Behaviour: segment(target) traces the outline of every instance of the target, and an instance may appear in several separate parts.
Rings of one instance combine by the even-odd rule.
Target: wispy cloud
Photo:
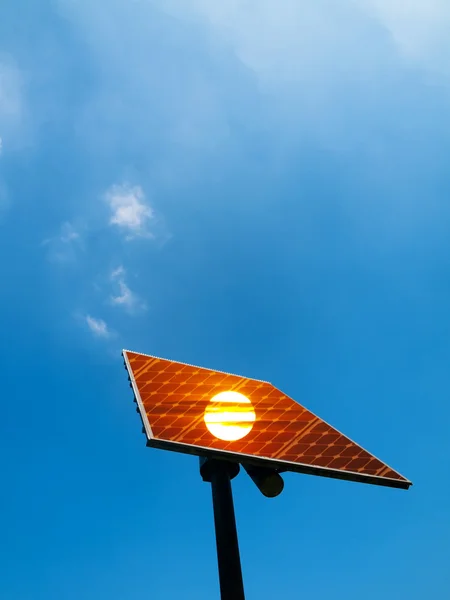
[[[125,276],[125,269],[122,267],[124,266],[120,266],[111,272],[111,279],[117,279]]]
[[[120,289],[120,293],[116,296],[112,296],[112,303],[116,305],[121,305],[130,308],[134,306],[136,301],[135,295],[133,293],[124,281],[119,281],[118,284]]]
[[[241,130],[270,132],[275,152],[283,144],[308,138],[334,150],[351,144],[355,137],[366,138],[372,122],[375,102],[388,104],[392,77],[403,64],[407,52],[422,64],[442,64],[450,71],[450,35],[450,3],[446,0],[343,0],[329,3],[313,0],[226,0],[153,0],[133,3],[117,0],[104,19],[100,0],[82,3],[59,0],[68,16],[81,30],[90,47],[93,63],[98,65],[109,82],[106,93],[101,89],[83,114],[87,147],[102,150],[120,144],[120,136],[133,137],[134,148],[158,147],[152,170],[160,177],[179,182],[210,161],[213,151],[236,149],[236,123],[246,124]],[[164,35],[148,35],[148,22],[159,22]],[[119,217],[139,228],[130,210],[130,217]],[[144,57],[150,54],[156,58],[150,65]],[[222,155],[219,165],[224,164],[231,153]],[[121,25],[125,20],[132,25],[126,31]],[[172,66],[169,73],[165,68],[166,62]],[[124,44],[117,46],[119,36]]]
[[[158,4],[170,13],[182,18],[194,18],[205,27],[214,30],[233,46],[242,61],[263,76],[274,75],[279,79],[301,73],[306,63],[310,64],[331,51],[337,41],[340,46],[333,49],[341,52],[350,49],[341,36],[352,35],[365,24],[363,20],[374,19],[390,33],[400,53],[433,70],[445,70],[450,75],[449,51],[450,5],[447,0],[360,0],[351,2],[337,1],[326,7],[322,2],[290,0],[279,0],[275,6],[272,0],[223,0],[219,3],[208,0],[159,0]],[[370,58],[365,52],[358,57],[354,56],[351,61]],[[277,76],[275,67],[281,67]]]
[[[85,320],[86,323],[91,332],[97,337],[107,338],[111,336],[111,333],[105,321],[101,319],[97,319],[89,315],[86,315]]]
[[[148,229],[149,222],[154,216],[153,210],[145,201],[145,194],[140,186],[116,185],[110,188],[106,194],[106,200],[111,210],[111,215],[109,223],[118,227],[125,231],[128,239],[138,236],[150,236]]]
[[[66,262],[75,261],[77,253],[81,246],[81,238],[80,234],[70,222],[64,222],[61,226],[59,233],[55,236],[42,241],[42,245],[48,247],[49,251],[48,255],[50,260],[58,262]]]
[[[428,70],[450,76],[450,37],[448,33],[450,29],[450,3],[446,0],[410,0],[406,2],[402,0],[363,0],[360,5],[371,15],[378,19],[390,34],[400,54]]]
[[[171,186],[183,191],[193,180],[213,174],[219,182],[224,173],[238,173],[243,161],[258,168],[283,170],[303,153],[317,147],[345,159],[352,154],[359,159],[364,176],[378,184],[380,200],[367,207],[397,237],[397,227],[406,232],[420,226],[426,201],[410,199],[403,189],[413,177],[421,177],[420,165],[431,155],[419,141],[436,127],[436,119],[430,118],[435,101],[446,102],[424,85],[421,69],[409,69],[410,64],[450,74],[450,3],[446,0],[337,0],[333,3],[314,0],[222,0],[151,0],[131,3],[124,0],[114,1],[105,17],[101,0],[75,3],[69,0],[58,0],[61,7],[88,45],[92,68],[101,71],[101,86],[93,90],[92,99],[84,108],[78,128],[90,153],[107,156],[132,138],[134,154],[150,167],[154,194]],[[108,193],[111,225],[124,233],[128,239],[155,232],[156,220],[139,187],[117,186]],[[359,231],[368,202],[348,196],[340,201]],[[253,140],[261,140],[263,153],[247,152]],[[245,200],[235,194],[229,202],[251,202],[255,195],[249,194]],[[448,114],[443,112],[439,128],[448,130]],[[386,213],[399,215],[392,223],[385,220]],[[139,181],[147,184],[144,173],[138,173]]]
[[[117,289],[117,293],[111,296],[111,301],[113,305],[122,307],[129,312],[132,313],[138,310],[143,310],[147,307],[130,288],[125,280],[126,274],[125,270],[121,265],[111,273],[111,278]]]
[[[80,235],[74,228],[72,224],[67,222],[62,225],[61,232],[59,239],[61,242],[67,244],[79,239]]]

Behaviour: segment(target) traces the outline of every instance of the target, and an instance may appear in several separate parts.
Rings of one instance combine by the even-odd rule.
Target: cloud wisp
[[[260,75],[266,76],[271,72],[278,79],[288,74],[299,74],[305,65],[305,60],[310,64],[321,54],[328,52],[337,41],[342,48],[348,47],[342,37],[363,26],[364,21],[371,20],[388,33],[399,55],[428,69],[450,75],[449,57],[450,45],[448,31],[450,24],[450,5],[447,0],[409,0],[361,0],[350,2],[337,1],[331,4],[318,1],[279,0],[276,5],[270,0],[226,0],[216,3],[205,0],[155,0],[155,4],[171,14],[180,18],[195,20],[224,39],[233,47],[242,61]],[[313,52],[305,53],[309,44]]]
[[[130,239],[141,236],[147,237],[151,237],[148,227],[150,222],[154,217],[154,213],[152,209],[145,201],[145,194],[140,186],[114,185],[106,192],[106,199],[111,211],[111,215],[108,224],[119,227],[126,235],[126,239]]]
[[[111,302],[114,306],[121,307],[129,313],[136,313],[134,312],[145,310],[146,306],[135,293],[131,290],[126,281],[126,271],[121,265],[111,273],[111,279],[117,290],[110,298]]]
[[[450,3],[446,0],[428,0],[424,2],[420,0],[411,0],[407,3],[402,0],[362,0],[361,7],[370,15],[377,19],[388,32],[396,47],[399,54],[412,63],[416,64],[429,71],[447,78],[450,74],[450,38],[448,34],[450,27]]]
[[[112,334],[104,320],[95,318],[90,315],[86,315],[85,321],[89,329],[94,336],[101,338],[109,338]]]
[[[72,262],[76,261],[78,251],[80,250],[82,241],[80,234],[70,222],[67,221],[62,224],[59,232],[56,236],[42,240],[42,246],[48,247],[48,256],[51,261],[63,263]]]
[[[60,9],[89,49],[89,68],[100,76],[77,114],[77,130],[85,147],[96,156],[95,165],[111,160],[110,188],[101,188],[102,225],[115,232],[114,241],[159,238],[159,203],[166,191],[187,204],[194,201],[202,208],[208,201],[208,193],[188,195],[199,180],[216,195],[215,186],[224,186],[229,177],[238,178],[245,167],[248,185],[266,176],[269,188],[271,173],[288,178],[295,168],[297,179],[312,168],[306,156],[320,156],[321,168],[342,189],[328,199],[326,188],[317,180],[313,190],[324,194],[323,209],[334,211],[346,221],[352,234],[377,247],[401,242],[422,227],[429,209],[426,185],[433,168],[429,156],[439,156],[439,142],[429,151],[421,141],[447,135],[448,111],[442,111],[439,133],[430,113],[446,89],[444,84],[436,94],[424,86],[424,72],[434,71],[448,54],[449,3],[443,0],[405,2],[401,0],[304,0],[222,0],[219,4],[208,0],[148,0],[132,3],[116,0],[105,15],[101,1],[79,2],[57,0]],[[141,305],[123,268],[111,275],[106,267],[107,278],[102,281],[102,301],[118,311],[132,312]],[[304,194],[299,200],[299,213],[312,220],[321,218],[322,204]],[[230,203],[247,203],[255,212],[259,210],[255,194],[230,194]],[[283,210],[284,197],[276,195],[277,209]],[[448,59],[438,75],[450,74]],[[146,189],[152,189],[152,203],[145,196]],[[310,185],[309,173],[301,185]],[[114,251],[108,250],[108,265]],[[75,246],[76,238],[65,243]]]

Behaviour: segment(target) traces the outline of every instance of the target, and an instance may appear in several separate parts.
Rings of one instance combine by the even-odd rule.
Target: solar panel
[[[147,438],[147,445],[196,455],[223,458],[237,462],[271,467],[281,472],[292,471],[387,486],[406,489],[411,485],[410,481],[268,382],[257,380],[124,350],[123,355]]]

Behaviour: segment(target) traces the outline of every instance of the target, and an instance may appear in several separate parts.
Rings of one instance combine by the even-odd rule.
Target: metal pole
[[[215,528],[221,600],[245,600],[239,549],[232,492],[231,480],[238,472],[240,466],[220,460],[205,460],[200,468],[204,480],[211,482]]]

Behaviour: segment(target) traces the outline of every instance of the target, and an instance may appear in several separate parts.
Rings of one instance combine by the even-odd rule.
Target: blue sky
[[[450,178],[447,159],[450,151],[450,10],[447,0],[405,3],[401,0],[223,0],[219,4],[208,0],[8,0],[0,5],[0,285],[2,385],[0,531],[0,596],[6,600],[182,598],[219,598],[210,490],[200,479],[196,458],[146,448],[119,352],[125,348],[270,381],[415,482],[409,493],[288,473],[282,496],[265,500],[243,473],[233,483],[247,598],[442,598],[449,594],[450,506],[449,376],[450,342]]]

